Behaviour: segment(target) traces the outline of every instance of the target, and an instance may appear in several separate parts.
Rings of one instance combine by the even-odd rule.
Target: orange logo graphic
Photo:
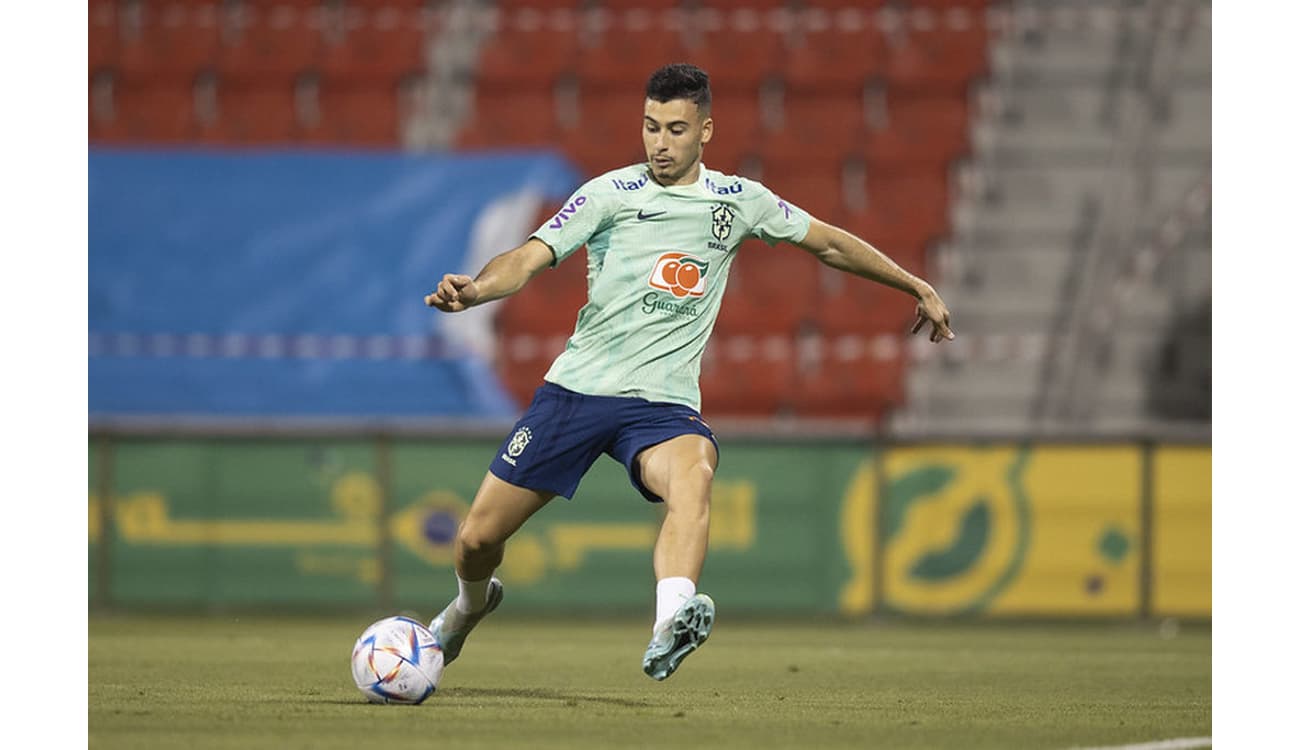
[[[652,288],[668,291],[676,297],[702,297],[705,291],[708,263],[680,252],[669,252],[661,255],[657,260],[648,282]]]

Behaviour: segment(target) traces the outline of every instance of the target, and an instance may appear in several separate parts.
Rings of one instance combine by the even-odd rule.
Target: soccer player
[[[502,563],[505,541],[554,496],[572,497],[581,479],[602,452],[625,464],[632,484],[648,501],[665,503],[666,511],[652,554],[656,585],[656,617],[642,667],[655,680],[665,680],[710,634],[716,609],[711,597],[696,590],[707,548],[711,485],[719,457],[717,440],[699,413],[699,364],[721,304],[730,265],[745,238],[794,243],[831,267],[891,286],[918,299],[914,334],[930,323],[931,342],[952,338],[948,310],[931,285],[904,270],[864,240],[814,218],[758,182],[706,169],[701,156],[713,133],[708,75],[693,64],[672,64],[655,71],[647,82],[642,135],[648,161],[617,169],[588,181],[523,244],[490,260],[476,277],[447,273],[424,301],[449,314],[515,294],[535,275],[587,245],[589,300],[578,313],[575,331],[537,389],[532,402],[494,458],[454,542],[459,595],[430,623],[449,663],[456,659],[470,630],[502,601],[503,585],[492,573]],[[792,295],[810,294],[812,290],[790,289]]]

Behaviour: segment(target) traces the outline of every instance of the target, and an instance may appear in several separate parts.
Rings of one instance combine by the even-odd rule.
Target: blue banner
[[[336,418],[509,417],[516,409],[489,366],[491,305],[454,317],[431,311],[421,301],[445,272],[474,273],[491,256],[519,244],[534,227],[539,207],[562,199],[580,183],[580,174],[559,156],[541,152],[492,155],[433,155],[290,152],[130,151],[92,149],[89,156],[89,398],[91,417],[332,417]]]

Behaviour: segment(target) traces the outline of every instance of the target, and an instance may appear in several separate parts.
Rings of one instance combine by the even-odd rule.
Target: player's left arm
[[[807,233],[803,239],[795,244],[814,255],[823,263],[833,268],[851,273],[906,292],[917,299],[917,318],[911,333],[917,333],[928,322],[934,325],[929,335],[932,342],[955,338],[949,324],[950,314],[945,304],[930,284],[905,270],[885,254],[865,241],[840,228],[812,217]]]

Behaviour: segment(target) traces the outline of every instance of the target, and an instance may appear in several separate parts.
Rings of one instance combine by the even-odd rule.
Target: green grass
[[[93,748],[467,748],[683,747],[726,748],[1069,748],[1211,734],[1211,636],[1209,627],[1188,628],[1169,640],[1148,625],[916,624],[780,624],[721,620],[710,641],[669,680],[658,684],[640,673],[640,658],[649,633],[645,622],[532,621],[503,612],[477,630],[433,697],[418,707],[369,705],[351,683],[347,655],[368,618],[198,617],[91,617],[89,633],[89,745]]]

